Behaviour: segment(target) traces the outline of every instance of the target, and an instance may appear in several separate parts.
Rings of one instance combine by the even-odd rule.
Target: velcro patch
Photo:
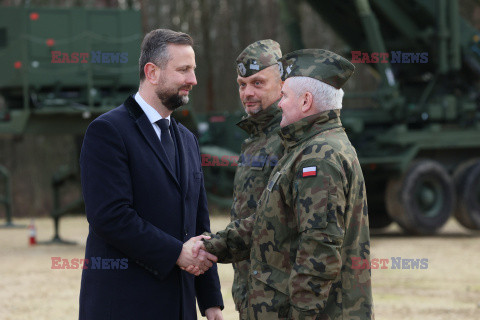
[[[312,166],[314,167],[307,167],[303,168],[303,172],[302,177],[316,176],[317,174],[316,166]]]
[[[270,192],[272,191],[274,186],[281,175],[282,173],[280,172],[276,172],[273,178],[269,182],[267,186],[267,190]]]

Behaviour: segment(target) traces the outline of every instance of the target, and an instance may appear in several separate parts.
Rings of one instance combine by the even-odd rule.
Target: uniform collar
[[[321,112],[304,118],[280,129],[278,133],[283,141],[285,149],[292,148],[301,142],[310,138],[315,135],[324,131],[342,127],[342,124],[340,118],[340,109]]]
[[[237,127],[238,126],[249,134],[256,136],[262,134],[262,131],[265,135],[268,131],[267,129],[275,123],[280,123],[281,119],[281,112],[278,106],[279,99],[270,106],[254,115],[247,115],[242,118],[242,120],[237,123]]]

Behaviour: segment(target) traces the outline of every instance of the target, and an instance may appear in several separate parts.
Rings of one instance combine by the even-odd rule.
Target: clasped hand
[[[204,248],[203,243],[200,239],[210,239],[210,236],[201,235],[196,237],[193,237],[183,244],[183,248],[177,261],[177,265],[182,269],[196,276],[203,274],[205,272],[218,260],[217,257],[209,253],[204,250],[200,250],[200,248]]]

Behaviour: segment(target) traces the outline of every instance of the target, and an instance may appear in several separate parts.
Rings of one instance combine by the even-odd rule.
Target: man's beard
[[[261,103],[255,108],[253,110],[252,108],[248,108],[244,105],[245,112],[249,115],[254,115],[258,113],[263,110],[263,107]],[[245,103],[250,101],[247,100]]]
[[[180,107],[181,106],[187,104],[189,101],[189,96],[187,95],[182,96],[178,94],[179,91],[183,89],[191,89],[191,86],[184,86],[180,88],[179,88],[177,92],[173,93],[171,92],[173,91],[165,91],[157,90],[156,93],[158,97],[162,103],[168,110],[173,111]]]

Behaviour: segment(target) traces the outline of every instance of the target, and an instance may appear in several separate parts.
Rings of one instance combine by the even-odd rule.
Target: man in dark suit
[[[85,258],[89,260],[83,271],[80,296],[80,319],[96,320],[119,319],[185,320],[196,319],[195,298],[197,296],[200,312],[209,319],[221,320],[223,304],[216,266],[211,263],[217,258],[209,253],[197,258],[192,255],[192,245],[204,236],[197,236],[209,230],[209,220],[198,143],[194,135],[170,116],[173,110],[188,102],[188,93],[196,83],[193,41],[189,35],[164,29],[150,31],[143,40],[139,62],[140,74],[139,92],[127,98],[124,104],[101,116],[91,123],[85,135],[80,160],[83,191],[89,228]],[[195,265],[193,272],[197,277],[181,270],[190,265]]]

